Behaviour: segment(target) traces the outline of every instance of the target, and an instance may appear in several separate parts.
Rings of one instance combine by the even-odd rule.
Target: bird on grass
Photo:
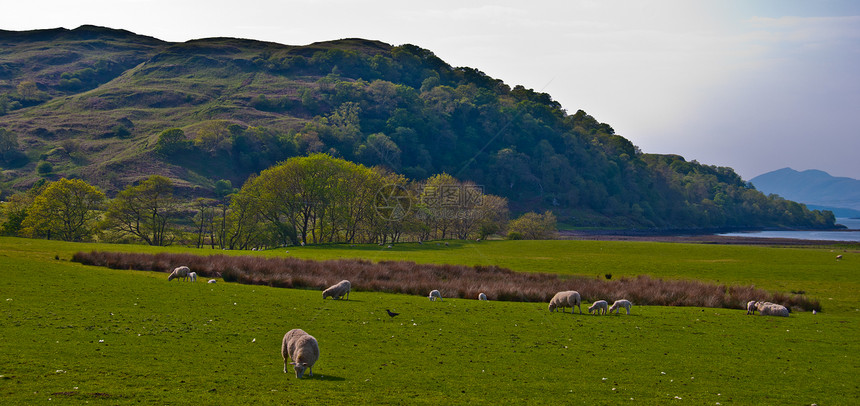
[[[391,311],[387,309],[386,310],[389,316],[393,318],[394,317],[400,314],[398,313],[396,313]]]

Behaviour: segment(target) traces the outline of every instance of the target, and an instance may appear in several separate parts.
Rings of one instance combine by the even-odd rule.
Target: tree
[[[159,136],[155,148],[155,152],[167,156],[187,151],[193,147],[193,142],[187,139],[183,130],[178,128],[172,128],[163,131]]]
[[[42,161],[37,165],[36,169],[38,174],[44,177],[48,175],[53,172],[53,165],[46,161]]]
[[[106,215],[107,226],[123,233],[127,233],[140,239],[150,245],[158,246],[169,245],[175,237],[172,230],[177,212],[177,202],[173,195],[173,186],[170,180],[162,176],[153,175],[136,186],[131,186],[121,192],[110,202]]]
[[[201,248],[205,246],[205,239],[208,233],[210,237],[214,235],[216,208],[217,201],[213,199],[197,198],[194,202],[194,208],[198,211],[193,220],[196,233],[196,248]]]
[[[5,160],[6,155],[11,152],[16,150],[19,146],[18,139],[17,135],[13,132],[5,129],[6,128],[0,128],[0,159]]]
[[[527,213],[516,219],[511,221],[508,226],[508,236],[512,239],[528,239],[532,240],[543,239],[551,239],[556,234],[556,218],[550,211],[546,211],[543,215],[532,212]]]
[[[477,210],[479,222],[477,232],[480,238],[485,238],[489,236],[500,232],[508,221],[509,217],[509,213],[508,202],[506,198],[493,195],[484,195],[482,201]]]
[[[91,238],[97,229],[97,220],[106,197],[101,191],[81,180],[77,179],[70,180],[63,178],[58,181],[50,183],[34,200],[22,224],[23,230],[25,235],[51,238],[55,236],[61,240],[70,241],[81,241]]]
[[[442,173],[433,176],[425,181],[420,191],[418,206],[418,217],[423,220],[435,238],[446,239],[452,232],[452,228],[460,210],[464,208],[464,195],[465,190],[459,181],[447,173]]]

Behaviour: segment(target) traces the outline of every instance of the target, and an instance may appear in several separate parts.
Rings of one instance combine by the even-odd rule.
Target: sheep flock
[[[281,352],[284,364],[284,373],[288,373],[288,365],[292,366],[295,372],[296,378],[303,378],[306,370],[309,377],[313,376],[312,368],[319,359],[320,355],[319,344],[315,338],[301,329],[296,328],[288,331],[284,336],[282,341]],[[560,310],[564,313],[564,309],[569,307],[574,315],[574,307],[580,308],[578,313],[582,314],[581,306],[582,296],[576,291],[560,291],[553,296],[548,305],[548,311],[553,312]],[[789,309],[784,306],[770,302],[750,300],[746,305],[745,309],[747,315],[753,314],[757,311],[761,315],[788,317],[790,313]],[[618,299],[610,307],[606,300],[596,300],[588,309],[589,314],[602,315],[615,313],[620,315],[620,309],[625,309],[627,315],[630,315],[632,304],[628,299]],[[352,283],[348,280],[343,280],[323,290],[322,296],[324,300],[329,297],[335,299],[349,299]],[[196,281],[197,273],[192,271],[186,266],[178,266],[169,274],[168,281],[179,278],[185,280]],[[442,301],[442,296],[439,290],[434,289],[428,295],[429,301]],[[477,296],[478,301],[488,301],[487,295],[481,291]],[[207,283],[215,283],[216,279],[209,279]]]

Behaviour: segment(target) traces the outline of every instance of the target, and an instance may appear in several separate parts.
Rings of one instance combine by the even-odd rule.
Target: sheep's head
[[[176,276],[176,274],[175,273],[171,273],[168,277],[168,281],[169,281],[173,280]]]
[[[294,366],[295,371],[297,379],[298,378],[302,378],[304,372],[307,368],[309,364],[305,363],[290,362],[289,364]]]
[[[556,305],[552,303],[550,303],[548,307],[549,312],[550,311],[554,311],[556,309]]]

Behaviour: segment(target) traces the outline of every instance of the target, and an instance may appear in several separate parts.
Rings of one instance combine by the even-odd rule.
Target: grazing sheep
[[[437,299],[440,301],[442,301],[442,297],[440,292],[441,291],[433,289],[428,296],[430,300],[430,301],[434,301]]]
[[[614,302],[612,306],[608,309],[610,314],[614,311],[618,314],[620,313],[619,309],[623,307],[624,308],[626,309],[626,312],[629,316],[632,305],[632,303],[631,302],[625,299],[621,299]]]
[[[588,308],[588,312],[591,313],[593,312],[598,315],[601,314],[606,314],[608,305],[608,302],[604,300],[598,300],[593,303],[593,305]]]
[[[746,306],[747,311],[746,315],[755,314],[756,308],[756,303],[758,303],[754,300],[752,300],[748,302]]]
[[[189,267],[185,266],[180,266],[176,268],[175,268],[169,276],[167,281],[170,281],[176,278],[181,278],[185,280],[188,280],[188,276],[190,272],[190,271]]]
[[[207,283],[209,283],[213,284],[217,282],[217,280],[213,279],[209,279]]]
[[[778,316],[785,317],[789,317],[789,311],[786,307],[781,305],[768,302],[760,302],[756,305],[760,315]]]
[[[481,292],[478,296],[478,300],[485,301],[489,300],[488,299],[485,293]]]
[[[197,273],[195,272],[190,272],[188,275],[190,279],[191,282],[196,282],[197,280]]]
[[[348,301],[349,294],[351,290],[351,283],[347,280],[342,280],[336,284],[324,290],[322,294],[323,298],[332,297],[335,299],[342,299],[345,295]]]
[[[840,260],[844,257],[840,254],[836,256],[837,261],[838,260]]]
[[[569,307],[571,308],[571,313],[572,315],[574,306],[578,307],[581,315],[581,298],[579,293],[575,291],[562,291],[557,293],[556,293],[550,301],[548,308],[551,312],[555,311],[557,308],[561,308],[561,312],[564,312],[564,308]]]
[[[285,334],[282,343],[282,356],[284,360],[284,373],[287,373],[287,365],[293,365],[297,378],[302,378],[304,371],[308,370],[309,376],[313,376],[312,371],[312,367],[318,359],[320,354],[317,340],[312,336],[300,329],[292,329]],[[288,363],[288,358],[293,361]]]

